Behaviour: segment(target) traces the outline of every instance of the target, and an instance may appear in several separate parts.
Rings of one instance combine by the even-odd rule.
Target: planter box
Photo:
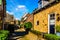
[[[56,35],[59,36],[60,36],[60,32],[57,32]]]

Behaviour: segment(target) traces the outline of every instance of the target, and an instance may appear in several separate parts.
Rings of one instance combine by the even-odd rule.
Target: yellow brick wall
[[[48,15],[51,13],[55,13],[56,15],[56,23],[54,24],[59,25],[60,25],[60,21],[57,21],[57,14],[60,14],[60,3],[59,3],[55,5],[53,5],[53,6],[43,10],[44,11],[41,11],[38,13],[34,15],[34,30],[41,31],[39,32],[44,32],[48,33]],[[36,25],[36,21],[39,20],[39,25]],[[43,21],[44,21],[44,22],[43,23]]]

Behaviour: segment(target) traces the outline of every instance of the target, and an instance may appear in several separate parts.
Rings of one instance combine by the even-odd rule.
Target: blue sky
[[[15,18],[19,20],[21,19],[21,18],[24,14],[30,12],[28,13],[32,13],[33,10],[38,7],[38,0],[12,0],[14,1],[10,0],[6,0],[6,4],[7,2],[6,7],[6,12],[12,15],[14,15]]]

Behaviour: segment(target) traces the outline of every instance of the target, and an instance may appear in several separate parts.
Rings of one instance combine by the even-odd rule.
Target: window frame
[[[39,25],[39,20],[37,20],[36,23],[36,25]]]

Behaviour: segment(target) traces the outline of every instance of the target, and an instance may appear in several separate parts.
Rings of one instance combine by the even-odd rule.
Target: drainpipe
[[[2,20],[2,25],[4,31],[4,17]]]

